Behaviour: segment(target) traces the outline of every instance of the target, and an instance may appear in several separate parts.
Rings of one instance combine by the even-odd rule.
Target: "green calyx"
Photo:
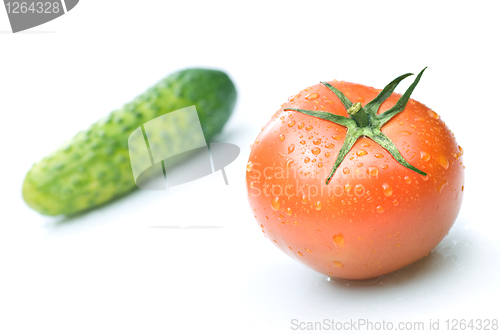
[[[394,144],[381,130],[382,126],[386,124],[393,117],[404,110],[411,95],[426,68],[424,68],[417,76],[412,84],[394,106],[390,109],[381,114],[377,114],[380,105],[391,95],[398,84],[404,79],[413,74],[409,73],[402,75],[395,79],[390,83],[380,92],[378,96],[363,107],[359,102],[354,104],[341,92],[330,84],[325,82],[320,82],[325,86],[331,90],[340,100],[346,109],[349,117],[337,115],[328,112],[289,108],[283,109],[296,111],[341,125],[347,127],[347,134],[330,174],[326,180],[327,185],[344,159],[359,137],[364,136],[370,138],[388,151],[397,162],[421,175],[426,176],[426,173],[409,164],[404,158]]]

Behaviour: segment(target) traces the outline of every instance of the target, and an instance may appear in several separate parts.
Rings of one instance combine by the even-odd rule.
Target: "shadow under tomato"
[[[444,305],[451,305],[462,302],[464,298],[471,296],[465,287],[473,279],[477,269],[477,262],[475,258],[481,251],[479,246],[460,226],[451,230],[449,235],[427,256],[404,268],[380,277],[366,280],[350,280],[330,278],[324,278],[302,296],[306,303],[319,299],[325,308],[333,306],[338,313],[360,312],[360,315],[395,315],[403,313],[412,314],[421,310],[429,311],[433,309],[439,309]]]
[[[249,299],[263,310],[263,314],[280,310],[280,313],[291,319],[299,317],[304,321],[318,321],[335,318],[347,320],[361,317],[391,319],[420,315],[449,309],[458,306],[468,309],[475,307],[473,302],[478,298],[477,293],[487,293],[488,279],[487,275],[482,275],[487,256],[496,245],[488,244],[472,231],[463,229],[466,223],[458,221],[447,236],[430,254],[411,265],[389,274],[374,279],[364,280],[327,279],[325,276],[289,262],[282,261],[255,272],[249,287]]]

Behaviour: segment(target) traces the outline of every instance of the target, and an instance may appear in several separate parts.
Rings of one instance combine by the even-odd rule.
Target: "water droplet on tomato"
[[[344,187],[345,192],[348,193],[350,193],[348,192],[352,189],[352,185],[348,184],[347,183]]]
[[[393,203],[394,206],[398,206],[399,202],[398,203],[397,199],[394,199],[392,203]]]
[[[306,141],[305,143],[305,140],[301,140],[300,143],[300,144],[305,145]]]
[[[379,153],[376,153],[374,156],[379,159],[384,157],[383,154]]]
[[[284,216],[282,215],[284,214],[281,214],[277,217],[281,220],[282,220]]]
[[[330,152],[326,152],[325,155],[326,158],[328,158],[332,155],[331,154]]]
[[[401,134],[403,136],[410,136],[412,133],[408,131],[402,131]]]
[[[385,183],[383,183],[382,186],[384,195],[387,197],[391,196],[393,192],[392,188],[389,184]]]
[[[321,149],[319,147],[315,147],[310,151],[315,155],[317,155],[321,153]]]
[[[292,209],[291,208],[287,208],[286,211],[287,215],[291,216],[292,214]]]
[[[272,204],[272,208],[274,211],[278,211],[280,207],[279,197],[275,197],[272,201],[271,206]]]
[[[303,129],[305,125],[304,123],[300,122],[298,124],[298,129]]]
[[[442,192],[443,189],[446,184],[447,186],[448,182],[446,180],[442,180],[436,184],[436,188],[438,192]]]
[[[305,163],[309,163],[310,159],[309,157],[306,157],[304,160]]]
[[[306,128],[307,131],[309,131],[313,129],[313,126],[312,125],[308,125]]]
[[[460,153],[462,156],[464,153],[463,148],[460,146],[458,146]]]
[[[254,188],[254,182],[250,182],[250,188]]]
[[[421,157],[421,161],[422,160],[426,162],[429,161],[430,157],[430,154],[424,151],[422,151],[420,153]]]
[[[247,167],[246,168],[249,173],[252,169],[252,163],[250,160],[247,164]]]
[[[373,166],[369,166],[367,170],[367,173],[371,176],[375,177],[378,176],[379,171],[377,167]]]
[[[340,140],[342,138],[338,135],[333,136],[331,137],[336,140]]]
[[[305,251],[309,252],[309,253],[313,252],[311,250],[306,248]]]
[[[291,121],[288,123],[288,127],[293,127],[295,125],[295,121],[291,120],[293,121]]]
[[[306,196],[304,196],[306,195],[302,196],[302,200],[300,201],[304,204],[307,204],[308,202],[308,200]]]
[[[318,163],[318,168],[322,168],[323,167],[323,163],[321,162]]]
[[[328,143],[330,144],[325,145],[325,148],[330,149],[334,148],[336,146],[332,143]]]
[[[342,234],[338,234],[334,236],[333,235],[333,239],[336,247],[337,246],[339,248],[343,247],[345,242],[344,238]]]
[[[436,162],[446,170],[449,166],[449,162],[447,158],[443,155],[441,155],[436,158]]]
[[[313,140],[313,144],[316,145],[322,144],[321,143],[321,139],[317,138]]]
[[[284,141],[285,140],[285,136],[282,134],[280,134],[279,139],[280,137],[280,141]]]
[[[322,205],[320,201],[317,201],[315,205],[316,210],[321,210]]]
[[[344,266],[341,262],[337,261],[333,261],[333,265],[338,268],[343,268]]]
[[[301,252],[297,252],[297,254],[301,257],[303,257],[303,254]]]
[[[429,109],[430,110],[427,110],[428,115],[432,118],[434,119],[438,119],[440,118],[438,114],[435,112]]]
[[[411,184],[411,178],[409,176],[405,176],[404,179],[407,184]]]
[[[386,210],[381,206],[377,206],[376,210],[378,213],[382,213]]]
[[[370,196],[370,197],[367,198],[367,203],[370,203],[374,201],[375,199],[374,198]]]
[[[296,145],[292,144],[288,147],[288,152],[289,154],[293,152],[295,148],[295,146]]]
[[[350,173],[350,169],[347,167],[346,166],[343,170],[344,175],[345,174],[349,174]]]
[[[319,96],[319,94],[314,92],[315,93],[308,94],[306,95],[306,99],[311,100],[317,99]]]
[[[363,156],[367,154],[367,151],[363,149],[359,149],[359,151],[358,149],[356,153],[357,155],[358,156]]]

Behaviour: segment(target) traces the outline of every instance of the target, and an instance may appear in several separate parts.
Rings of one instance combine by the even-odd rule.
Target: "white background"
[[[49,23],[18,34],[11,34],[6,12],[0,8],[0,111],[1,115],[0,270],[0,333],[291,333],[291,319],[302,321],[367,319],[371,321],[425,321],[440,318],[440,329],[444,332],[446,319],[498,318],[500,265],[498,201],[499,171],[499,81],[498,13],[500,8],[498,1],[365,1],[265,1],[96,1],[82,0],[71,12]],[[465,151],[466,181],[463,208],[450,234],[424,261],[371,283],[327,282],[324,277],[287,257],[262,236],[247,203],[244,177],[249,148],[259,131],[287,98],[308,86],[321,81],[337,79],[361,83],[380,88],[402,73],[419,71],[429,66],[412,97],[435,110],[446,122]],[[236,111],[216,141],[234,143],[241,147],[240,157],[225,169],[230,185],[226,186],[220,173],[172,189],[169,195],[139,190],[98,210],[71,219],[44,217],[28,208],[21,198],[21,183],[30,166],[66,139],[129,100],[171,72],[194,65],[222,69],[233,78],[239,93]],[[159,229],[154,225],[221,225],[218,229]],[[411,79],[396,90],[403,93]]]

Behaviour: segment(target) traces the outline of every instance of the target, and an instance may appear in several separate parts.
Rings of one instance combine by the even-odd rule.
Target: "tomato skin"
[[[453,135],[436,113],[424,105],[411,99],[404,110],[382,127],[382,132],[388,136],[409,163],[428,174],[424,177],[401,165],[384,149],[369,138],[359,138],[327,185],[325,183],[345,138],[346,130],[343,126],[297,112],[283,110],[289,108],[326,111],[347,117],[346,110],[334,94],[323,85],[319,84],[302,91],[293,97],[278,110],[259,135],[252,147],[246,177],[250,207],[265,236],[291,257],[328,276],[349,279],[365,279],[383,275],[408,265],[425,256],[445,237],[457,217],[463,197],[464,172],[462,153]],[[341,91],[353,102],[360,102],[363,106],[377,96],[380,90],[353,83],[333,81],[329,83]],[[393,93],[380,107],[379,114],[395,105],[401,95]]]

